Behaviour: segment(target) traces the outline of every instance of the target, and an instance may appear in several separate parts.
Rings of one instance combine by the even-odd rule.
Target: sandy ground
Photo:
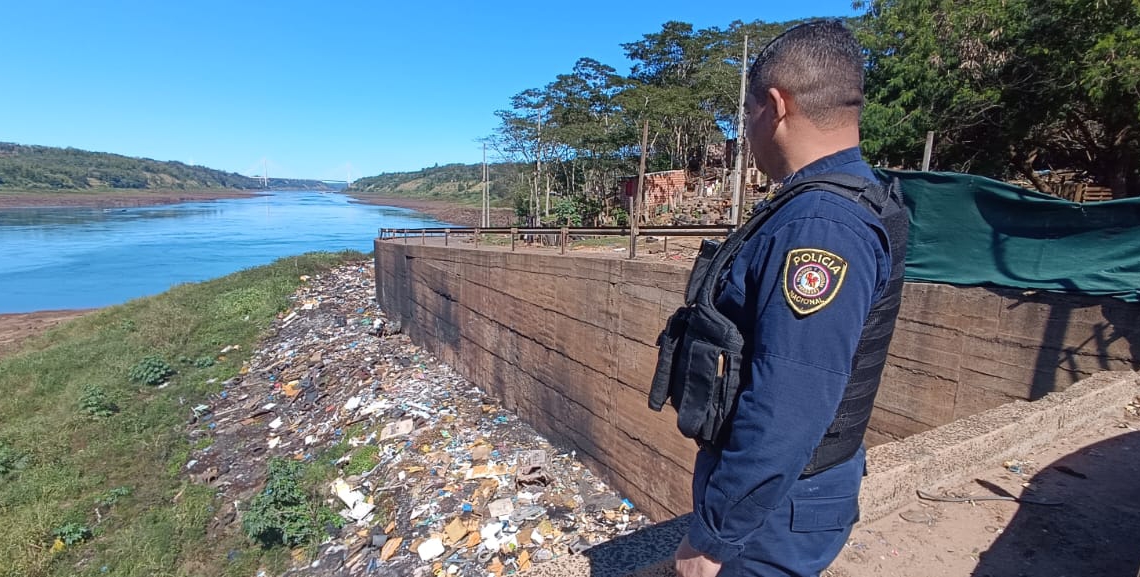
[[[1122,410],[1120,418],[1105,420],[1079,434],[982,474],[973,481],[956,487],[927,489],[936,496],[976,497],[1007,495],[1059,504],[1054,506],[1007,501],[939,502],[916,499],[888,517],[866,525],[857,526],[843,552],[826,574],[831,577],[923,577],[1108,576],[1135,577],[1140,566],[1140,481],[1140,419]]]
[[[239,198],[257,197],[257,193],[233,190],[234,191],[149,191],[127,192],[0,192],[0,208],[61,207],[83,207],[110,208],[144,206]]]
[[[464,205],[459,205],[443,201],[420,199],[385,197],[366,194],[349,194],[362,203],[410,209],[431,216],[437,220],[463,226],[478,226],[481,220],[481,208]],[[491,208],[491,224],[496,227],[511,226],[514,218],[514,211],[507,208]]]
[[[91,310],[55,310],[53,311],[41,311],[28,313],[0,314],[0,359],[15,350],[23,340],[39,334],[61,323],[86,314]]]

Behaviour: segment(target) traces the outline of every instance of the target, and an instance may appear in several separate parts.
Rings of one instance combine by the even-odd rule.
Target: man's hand
[[[720,572],[721,564],[693,548],[689,543],[687,535],[679,545],[675,553],[675,569],[679,577],[714,577]]]

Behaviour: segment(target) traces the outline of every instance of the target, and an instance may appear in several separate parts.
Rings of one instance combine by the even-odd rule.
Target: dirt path
[[[1140,566],[1140,487],[1140,419],[1123,411],[1120,418],[1102,421],[1082,434],[1058,442],[1045,449],[989,471],[971,482],[955,487],[926,489],[934,495],[952,497],[1007,495],[1062,504],[1051,506],[1004,501],[942,502],[915,499],[890,516],[855,528],[844,551],[825,575],[832,577],[948,577],[1087,576],[1095,575],[1133,577]]]
[[[0,208],[66,207],[120,208],[125,207],[146,206],[190,202],[253,197],[258,193],[235,190],[231,191],[148,191],[126,192],[0,192]]]
[[[62,323],[88,313],[90,309],[84,310],[67,310],[41,311],[28,313],[0,314],[0,359],[15,350],[22,341],[48,330]]]

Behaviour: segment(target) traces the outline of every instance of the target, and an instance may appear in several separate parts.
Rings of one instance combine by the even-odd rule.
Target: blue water
[[[106,306],[165,291],[174,285],[218,277],[239,270],[268,263],[278,258],[313,251],[370,250],[378,228],[441,226],[430,217],[405,209],[357,204],[344,194],[307,192],[274,192],[262,197],[123,209],[61,208],[8,209],[0,211],[0,313]]]

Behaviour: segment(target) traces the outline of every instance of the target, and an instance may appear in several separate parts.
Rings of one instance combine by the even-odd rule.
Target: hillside
[[[28,191],[43,192],[85,190],[259,190],[265,188],[259,179],[198,166],[192,166],[176,161],[163,161],[75,149],[5,143],[0,143],[0,191]],[[270,178],[269,189],[329,189],[324,183],[315,180],[275,179]]]
[[[452,202],[478,204],[482,194],[482,164],[460,164],[456,163],[426,168],[416,171],[386,173],[356,180],[344,191],[349,194],[444,200]],[[492,204],[498,205],[509,204],[513,185],[517,187],[521,166],[513,163],[496,163],[488,165]]]

